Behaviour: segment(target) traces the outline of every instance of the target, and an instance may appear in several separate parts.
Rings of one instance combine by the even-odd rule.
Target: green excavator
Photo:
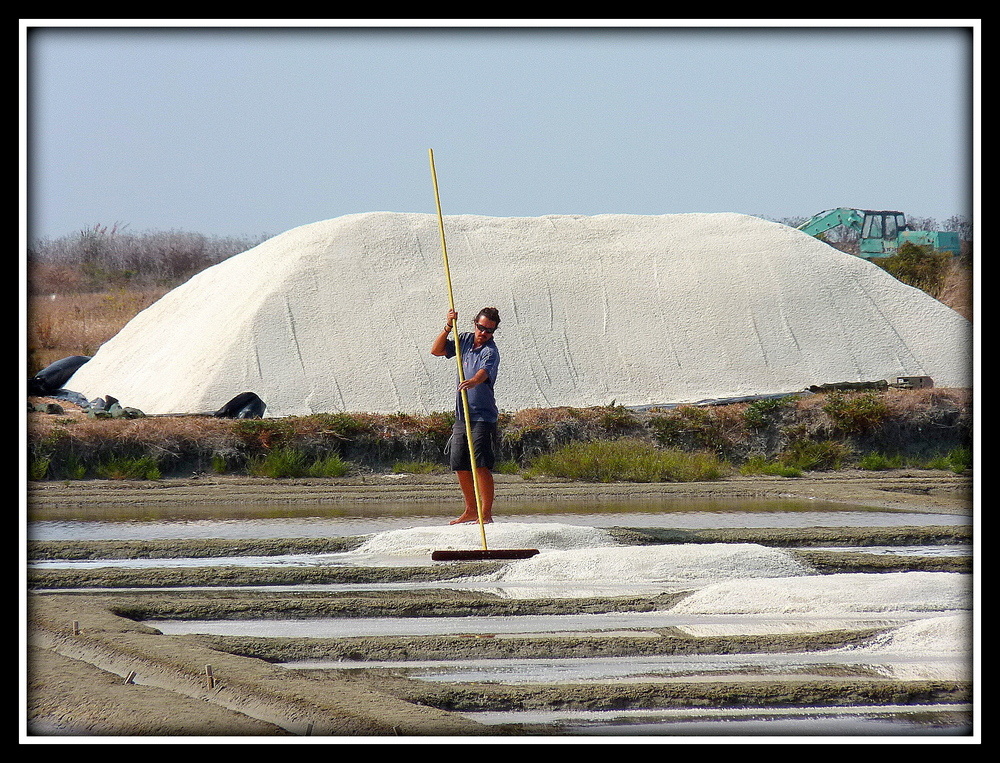
[[[902,212],[889,210],[863,210],[847,208],[837,208],[818,213],[797,228],[812,236],[818,236],[840,225],[859,233],[859,255],[865,259],[886,257],[895,254],[901,244],[908,242],[937,251],[950,253],[956,256],[960,254],[960,244],[958,234],[950,231],[918,231],[909,226]]]

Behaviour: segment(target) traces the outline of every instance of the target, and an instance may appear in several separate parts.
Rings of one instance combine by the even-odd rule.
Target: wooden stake
[[[209,689],[215,689],[215,681],[211,665],[205,665],[205,672],[207,680],[207,685]]]

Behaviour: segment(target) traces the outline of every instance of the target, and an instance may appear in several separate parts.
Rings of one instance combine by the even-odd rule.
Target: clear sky
[[[217,236],[271,235],[319,220],[365,211],[436,212],[427,151],[433,148],[444,213],[522,216],[554,214],[738,212],[778,218],[810,215],[831,207],[892,208],[920,217],[972,216],[974,73],[978,20],[928,20],[893,26],[827,26],[821,21],[698,28],[642,19],[633,27],[567,20],[568,26],[510,26],[508,20],[448,20],[444,28],[423,20],[403,20],[400,27],[358,27],[354,20],[320,20],[328,26],[213,27],[186,20],[138,20],[143,27],[94,27],[97,22],[21,19],[27,107],[22,104],[28,231],[31,238],[58,238],[95,225],[125,224],[131,232],[179,230]]]

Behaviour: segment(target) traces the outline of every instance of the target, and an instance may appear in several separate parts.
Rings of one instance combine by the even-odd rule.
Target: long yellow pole
[[[469,450],[478,519],[483,550],[488,550],[483,513],[483,507],[473,441],[467,391],[462,388],[461,397],[463,407],[467,442]],[[436,204],[444,266],[451,310],[455,311],[455,305],[445,235],[444,225],[437,177],[432,149],[428,149],[430,165]],[[459,328],[456,320],[453,324],[454,340],[459,382],[465,382],[464,369],[459,338]]]

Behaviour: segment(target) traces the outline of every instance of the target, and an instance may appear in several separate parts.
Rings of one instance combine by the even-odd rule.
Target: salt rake
[[[481,549],[453,550],[434,550],[430,558],[435,561],[495,560],[522,559],[532,557],[540,552],[536,549],[492,549],[488,548],[483,515],[483,506],[471,427],[467,390],[461,389],[461,399],[463,408],[467,443],[469,451],[481,541]],[[429,157],[436,204],[444,266],[451,310],[455,311],[455,306],[436,171],[433,150],[429,149]],[[464,368],[459,337],[459,331],[456,320],[453,324],[455,351],[460,384],[465,381]]]

